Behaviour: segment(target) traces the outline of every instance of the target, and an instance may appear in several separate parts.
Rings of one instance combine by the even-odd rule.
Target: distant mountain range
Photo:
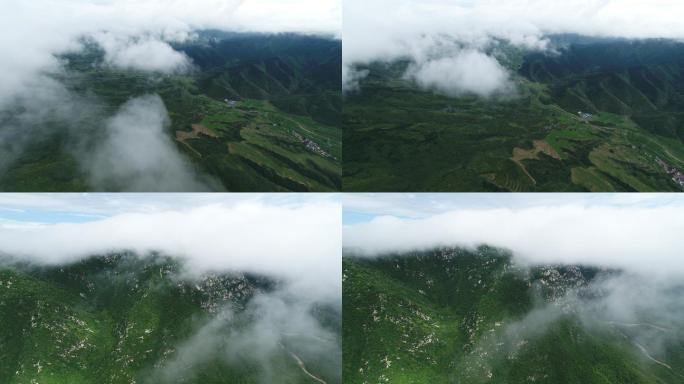
[[[677,309],[670,307],[657,313],[639,313],[640,321],[629,322],[612,316],[614,309],[602,306],[611,300],[626,313],[633,297],[611,296],[609,279],[622,276],[622,272],[569,265],[542,265],[526,268],[513,263],[509,252],[484,246],[474,250],[455,248],[439,248],[428,251],[393,254],[371,259],[346,256],[343,262],[344,289],[343,294],[344,317],[343,338],[345,383],[428,383],[563,383],[567,384],[614,383],[680,383],[684,378],[684,333],[666,322],[668,310],[676,316]]]
[[[195,277],[188,275],[183,263],[175,259],[158,255],[141,257],[128,253],[92,257],[72,264],[42,267],[6,261],[0,270],[0,382],[5,383],[169,383],[258,383],[269,382],[296,383],[340,383],[339,335],[341,323],[339,310],[324,304],[309,307],[310,315],[332,338],[324,340],[320,333],[298,334],[284,326],[280,329],[265,320],[270,313],[284,312],[283,305],[295,305],[297,298],[284,296],[284,301],[274,301],[274,308],[258,306],[259,301],[278,294],[281,283],[271,278],[241,273],[216,273]]]
[[[302,35],[290,34],[271,35],[239,34],[219,32],[204,32],[199,35],[204,44],[178,45],[177,49],[189,56],[200,69],[198,84],[203,93],[220,100],[226,98],[233,99],[248,98],[268,100],[284,111],[291,113],[310,116],[315,120],[327,125],[336,126],[340,125],[341,101],[340,93],[341,75],[341,46],[339,41]]]

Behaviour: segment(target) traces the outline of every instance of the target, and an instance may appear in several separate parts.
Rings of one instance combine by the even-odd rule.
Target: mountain
[[[335,339],[340,329],[340,310],[324,304],[292,309],[319,324],[308,333],[298,333],[296,326],[281,320],[276,327],[269,318],[297,303],[296,298],[278,296],[281,283],[271,278],[241,273],[211,273],[193,278],[179,259],[158,255],[140,257],[130,252],[96,256],[70,264],[40,267],[16,262],[4,262],[0,272],[0,361],[0,383],[17,383],[258,383],[278,381],[284,383],[340,383],[339,343]]]
[[[171,142],[172,150],[190,166],[192,172],[209,190],[246,191],[335,191],[341,189],[341,42],[334,39],[287,34],[272,35],[223,33],[199,30],[195,39],[174,45],[174,49],[188,58],[192,65],[188,70],[168,74],[115,67],[108,62],[104,52],[95,42],[83,41],[83,51],[61,55],[58,59],[64,63],[64,71],[49,76],[66,89],[53,96],[49,87],[18,107],[0,112],[0,126],[7,140],[0,148],[0,191],[83,191],[92,190],[125,191],[131,188],[125,178],[104,184],[92,181],[92,158],[106,138],[105,128],[112,116],[129,101],[147,95],[159,95],[170,118],[170,124],[163,126],[163,140]],[[111,159],[115,167],[120,159]]]
[[[636,298],[609,294],[612,278],[623,276],[623,272],[570,265],[544,265],[521,267],[512,262],[510,252],[483,246],[473,250],[444,247],[426,251],[387,255],[372,259],[346,256],[343,261],[343,375],[348,383],[531,383],[680,383],[684,377],[684,338],[681,329],[663,323],[667,317],[664,312],[640,313],[640,321],[628,322],[619,315],[629,311],[628,302]],[[613,307],[607,303],[624,305]]]
[[[684,190],[684,67],[684,44],[668,40],[642,40],[600,39],[565,35],[550,37],[554,52],[525,51],[502,43],[491,52],[511,73],[516,90],[514,94],[485,98],[469,95],[451,97],[419,88],[404,76],[410,62],[374,63],[356,69],[368,71],[368,76],[360,81],[360,90],[346,95],[343,117],[345,166],[343,172],[344,190],[353,191],[679,191]]]
[[[177,49],[189,56],[200,69],[199,86],[203,93],[220,100],[224,98],[235,99],[248,98],[268,100],[284,111],[300,115],[310,116],[321,123],[336,127],[340,125],[341,99],[340,95],[341,73],[341,47],[338,41],[308,36],[292,34],[271,35],[267,37],[250,34],[233,34],[218,32],[201,33],[201,39],[205,44],[179,45]]]

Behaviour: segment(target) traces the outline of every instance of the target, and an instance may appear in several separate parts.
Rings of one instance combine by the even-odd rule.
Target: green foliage
[[[681,111],[684,106],[684,67],[681,59],[684,55],[684,45],[659,41],[637,43],[592,41],[585,44],[572,45],[558,55],[539,53],[522,54],[514,50],[497,52],[497,56],[507,67],[519,71],[514,78],[517,90],[516,95],[486,99],[465,95],[454,98],[420,90],[402,77],[407,63],[401,62],[385,65],[376,63],[368,66],[369,74],[361,83],[360,91],[347,95],[343,114],[344,156],[343,185],[347,191],[640,191],[677,191],[681,189],[655,160],[659,158],[680,170],[684,169],[684,122]],[[516,149],[529,150],[535,140],[549,143],[561,159],[542,154],[516,162],[512,159]],[[577,111],[594,113],[593,117],[585,122],[578,116]]]
[[[294,35],[242,35],[202,33],[199,41],[176,47],[190,56],[198,68],[188,75],[155,73],[115,69],[103,62],[102,52],[92,45],[82,53],[64,55],[67,71],[57,78],[76,96],[87,100],[88,118],[74,118],[73,122],[40,122],[25,129],[35,133],[24,150],[0,176],[0,191],[83,191],[92,189],[79,162],[84,162],[82,152],[87,151],[102,139],[106,119],[129,99],[156,92],[162,97],[171,119],[171,126],[167,133],[197,172],[213,189],[233,191],[335,191],[341,189],[341,160],[342,150],[340,122],[341,104],[340,86],[341,43],[335,40]],[[213,134],[199,134],[185,140],[177,140],[179,132],[191,133],[193,124],[205,125]],[[229,106],[223,99],[236,100],[236,106]]]
[[[268,376],[277,376],[282,383],[310,383],[315,382],[304,373],[285,347],[271,356],[271,361],[257,361],[246,357],[239,362],[230,360],[221,352],[192,364],[180,361],[179,375],[164,382],[156,372],[167,369],[187,341],[205,324],[215,318],[217,312],[229,307],[238,318],[256,292],[267,292],[275,288],[275,283],[262,277],[238,274],[208,275],[198,280],[183,278],[183,266],[176,260],[156,255],[140,258],[131,254],[113,254],[106,256],[89,258],[73,264],[47,267],[24,265],[4,265],[0,270],[0,381],[8,384],[39,383],[174,383],[260,383]],[[331,371],[330,363],[326,358],[297,351],[309,369],[332,383],[338,382],[337,374]],[[242,325],[237,320],[225,333],[239,332]]]
[[[591,283],[600,271],[588,268],[569,266],[544,266],[522,269],[512,264],[508,252],[482,246],[475,250],[451,248],[387,255],[372,259],[347,256],[343,257],[343,364],[345,383],[530,383],[598,384],[615,383],[679,383],[684,369],[680,363],[668,369],[643,357],[623,330],[604,322],[590,323],[562,305],[554,306],[569,290]],[[679,362],[684,354],[675,340],[662,359],[671,363]]]

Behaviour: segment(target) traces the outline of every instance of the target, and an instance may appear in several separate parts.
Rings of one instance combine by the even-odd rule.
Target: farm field
[[[368,71],[357,90],[345,95],[343,184],[346,191],[666,191],[684,191],[684,122],[682,118],[684,69],[680,59],[684,54],[684,44],[655,40],[636,43],[585,39],[570,45],[558,55],[525,52],[511,48],[506,52],[509,62],[502,60],[514,74],[515,95],[486,98],[466,95],[451,97],[432,91],[420,89],[404,75],[409,66],[408,62],[372,63],[357,69]]]

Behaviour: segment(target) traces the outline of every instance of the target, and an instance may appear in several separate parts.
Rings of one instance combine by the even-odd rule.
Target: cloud
[[[0,81],[3,85],[0,89],[0,172],[5,171],[23,152],[26,146],[32,143],[48,139],[53,139],[52,135],[64,130],[65,123],[70,121],[77,125],[83,124],[85,120],[100,112],[98,106],[86,99],[75,96],[59,82],[49,77],[40,77],[22,83],[24,91],[16,95],[2,108],[1,103],[2,93],[12,91],[4,88],[5,84],[9,87],[18,86],[14,77],[5,83],[1,77],[5,76],[12,78],[11,74],[0,73]]]
[[[417,219],[404,219],[388,216],[377,217],[370,222],[344,227],[344,245],[347,250],[360,252],[368,256],[390,252],[399,252],[445,245],[475,246],[485,244],[511,249],[519,262],[537,264],[561,263],[590,265],[623,269],[634,272],[681,276],[684,272],[683,254],[684,242],[684,208],[680,205],[666,205],[647,207],[588,206],[558,203],[552,206],[541,206],[518,208],[471,209],[466,208],[440,213]]]
[[[268,383],[278,382],[278,378],[273,376],[283,372],[272,368],[274,357],[285,354],[291,361],[293,366],[297,364],[295,359],[310,361],[326,361],[327,369],[339,382],[341,371],[341,350],[338,334],[322,327],[320,321],[311,315],[312,305],[282,291],[277,291],[273,293],[257,294],[248,304],[244,312],[236,313],[229,308],[224,309],[221,313],[199,329],[179,347],[173,358],[151,374],[151,382],[174,383],[180,378],[188,379],[198,373],[192,369],[203,362],[221,358],[233,365],[238,366],[255,360],[262,369],[259,373],[259,382]]]
[[[118,112],[105,123],[106,129],[105,137],[92,152],[88,161],[84,161],[88,166],[91,183],[95,188],[106,190],[157,191],[181,191],[204,190],[208,188],[197,180],[190,165],[184,161],[165,132],[170,127],[170,118],[161,98],[157,95],[147,95],[130,100],[121,107]]]
[[[248,203],[271,205],[277,205],[285,207],[296,206],[307,203],[322,203],[339,204],[339,195],[330,193],[308,193],[304,194],[292,193],[242,193],[234,194],[212,193],[91,193],[74,194],[54,193],[1,193],[0,198],[0,217],[9,218],[14,213],[33,213],[33,220],[40,220],[39,216],[57,213],[60,219],[65,218],[63,214],[107,217],[121,214],[140,213],[158,213],[177,209],[182,206],[185,210],[216,204],[228,207]]]
[[[146,71],[156,71],[166,73],[186,72],[191,66],[191,60],[184,54],[176,51],[166,42],[147,37],[141,38],[120,38],[107,33],[97,35],[96,40],[100,46],[104,49],[105,55],[104,59],[107,64],[126,69],[134,69]]]
[[[673,364],[672,351],[678,348],[684,335],[681,331],[684,327],[684,306],[681,299],[681,279],[660,279],[640,274],[620,273],[600,274],[587,284],[567,288],[565,294],[550,301],[545,301],[534,294],[536,305],[520,319],[502,319],[503,327],[485,332],[466,359],[460,363],[464,369],[475,366],[482,370],[481,374],[491,371],[501,359],[510,358],[520,353],[533,353],[535,347],[529,348],[528,343],[542,337],[562,319],[572,319],[588,333],[601,335],[605,343],[605,336],[610,335],[618,339],[618,343],[631,348],[634,357],[648,363]],[[556,280],[555,284],[564,283]]]
[[[406,74],[407,78],[411,79],[419,86],[425,89],[431,89],[452,96],[459,96],[465,94],[476,94],[486,98],[498,93],[510,93],[513,89],[513,85],[509,78],[509,74],[505,68],[499,64],[497,60],[481,52],[473,50],[464,50],[454,57],[441,58],[410,66]]]
[[[0,64],[0,107],[25,90],[26,85],[42,74],[59,71],[61,64],[56,55],[81,49],[83,40],[92,39],[101,44],[106,56],[113,65],[144,70],[165,71],[177,68],[184,58],[172,52],[169,42],[179,42],[192,38],[194,31],[200,29],[217,29],[229,31],[274,33],[293,32],[316,34],[339,35],[341,26],[341,4],[339,0],[154,0],[35,0],[17,2],[5,1],[0,4],[0,48],[3,53]]]
[[[445,65],[444,60],[454,59],[454,50],[476,50],[493,58],[492,52],[503,42],[526,49],[543,50],[551,47],[547,38],[548,34],[573,33],[592,36],[635,38],[684,38],[684,27],[678,16],[684,13],[684,4],[675,0],[569,0],[565,1],[533,0],[404,0],[377,0],[370,2],[359,0],[346,0],[344,4],[343,38],[344,42],[343,62],[351,74],[358,65],[378,61],[390,62],[402,58],[418,63],[438,62],[443,64],[430,65],[433,69],[431,78],[449,83],[448,93],[457,93],[464,85],[450,74],[452,67]],[[505,88],[508,84],[503,80],[500,85]],[[483,68],[484,73],[491,68]]]
[[[355,70],[348,66],[342,66],[342,78],[343,88],[345,92],[354,92],[359,90],[360,81],[362,80],[369,74],[369,70]]]
[[[185,259],[189,273],[196,274],[213,271],[228,271],[251,272],[284,280],[293,292],[323,300],[339,300],[341,285],[341,219],[340,204],[331,202],[318,202],[278,205],[279,204],[248,201],[231,205],[213,204],[185,209],[179,208],[148,213],[122,213],[103,220],[84,223],[70,223],[35,226],[0,226],[0,252],[18,259],[35,263],[53,265],[70,262],[94,255],[123,250],[130,250],[142,255],[155,251]]]

